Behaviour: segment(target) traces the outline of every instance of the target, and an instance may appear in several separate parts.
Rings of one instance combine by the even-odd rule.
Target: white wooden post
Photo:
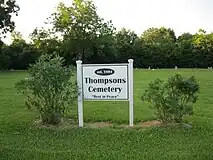
[[[129,63],[128,67],[129,77],[129,125],[132,126],[133,126],[134,116],[134,111],[133,104],[134,106],[133,101],[133,59],[129,59],[128,61]]]
[[[79,127],[83,127],[83,97],[82,82],[82,62],[83,61],[80,60],[76,61],[77,67],[77,78],[78,94],[78,113]]]

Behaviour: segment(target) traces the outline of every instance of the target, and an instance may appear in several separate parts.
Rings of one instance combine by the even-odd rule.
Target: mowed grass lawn
[[[85,160],[94,159],[116,159],[114,160],[123,159],[170,160],[212,160],[213,158],[213,70],[177,69],[179,70],[134,70],[134,118],[135,122],[139,122],[143,120],[150,120],[154,118],[153,110],[141,101],[140,97],[149,82],[157,78],[166,79],[171,75],[178,72],[185,76],[189,76],[194,75],[199,80],[200,88],[199,99],[194,106],[194,116],[184,117],[192,124],[193,128],[167,127],[161,127],[149,128],[144,130],[130,129],[106,128],[99,129],[85,128],[49,129],[36,127],[34,122],[38,115],[34,112],[27,110],[24,105],[24,97],[16,92],[14,85],[17,81],[26,77],[26,72],[14,72],[0,73],[0,159],[7,160],[48,160],[87,159]],[[84,102],[84,118],[85,122],[108,121],[115,123],[123,123],[128,124],[128,102]],[[77,111],[75,107],[72,111],[72,116],[77,116]]]

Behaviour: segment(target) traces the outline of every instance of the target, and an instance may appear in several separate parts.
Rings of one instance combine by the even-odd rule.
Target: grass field
[[[56,130],[44,128],[39,128],[34,125],[35,120],[38,115],[27,110],[24,105],[24,97],[18,93],[14,88],[15,82],[26,77],[26,72],[16,72],[0,73],[0,159],[3,160],[56,160],[61,159],[65,160],[70,159],[98,159],[116,159],[114,160],[122,159],[171,160],[213,160],[213,107],[213,70],[197,70],[188,69],[184,70],[134,70],[134,106],[135,122],[153,119],[153,110],[143,103],[140,99],[141,94],[149,82],[157,78],[166,79],[171,75],[178,72],[186,76],[194,75],[199,81],[200,87],[199,100],[194,106],[194,116],[184,117],[194,126],[190,129],[177,127],[173,128],[149,128],[145,130],[106,128],[103,129],[75,128],[62,129]],[[86,122],[101,121],[110,121],[114,123],[123,123],[128,124],[128,104],[125,102],[84,102],[84,119]],[[77,111],[75,107],[71,115],[77,115]]]

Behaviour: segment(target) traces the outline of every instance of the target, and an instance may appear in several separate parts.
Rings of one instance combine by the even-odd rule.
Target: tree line
[[[112,21],[106,21],[97,14],[97,8],[91,0],[73,0],[72,4],[68,6],[63,3],[59,3],[55,12],[48,17],[44,25],[53,26],[50,28],[36,28],[30,35],[30,42],[25,41],[20,33],[14,30],[14,24],[8,16],[0,16],[0,21],[5,22],[5,17],[8,23],[0,23],[0,30],[12,32],[11,36],[12,40],[11,44],[7,45],[0,41],[0,69],[27,69],[30,63],[34,63],[39,56],[45,54],[52,54],[56,53],[65,58],[66,62],[66,65],[75,65],[75,61],[80,59],[85,63],[113,63],[126,62],[130,58],[134,59],[134,67],[143,68],[173,68],[177,66],[180,68],[205,68],[213,66],[213,33],[207,33],[201,28],[196,34],[184,33],[177,38],[173,29],[164,27],[156,28],[152,27],[143,32],[141,35],[137,35],[135,32],[125,28],[118,30],[114,27]],[[11,7],[15,7],[14,3],[9,3]],[[18,10],[11,10],[11,12],[17,13]]]

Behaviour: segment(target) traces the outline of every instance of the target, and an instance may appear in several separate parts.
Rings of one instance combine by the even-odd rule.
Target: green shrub
[[[193,114],[193,104],[197,101],[198,97],[197,94],[199,90],[199,86],[197,81],[194,76],[191,77],[187,79],[185,79],[179,74],[175,74],[169,78],[167,82],[165,82],[159,79],[157,79],[149,84],[147,89],[142,96],[142,100],[151,103],[152,105],[156,110],[156,115],[161,121],[166,122],[172,122],[179,123],[181,122],[184,115],[189,115]]]
[[[48,55],[42,55],[34,65],[30,65],[29,72],[29,77],[23,80],[19,81],[16,85],[17,89],[27,97],[25,103],[28,108],[36,108],[39,112],[43,123],[50,124],[58,124],[63,116],[65,112],[69,107],[70,105],[74,105],[74,103],[77,97],[77,87],[76,83],[72,78],[72,69],[68,67],[63,66],[64,59],[56,55],[56,56],[52,57]]]

